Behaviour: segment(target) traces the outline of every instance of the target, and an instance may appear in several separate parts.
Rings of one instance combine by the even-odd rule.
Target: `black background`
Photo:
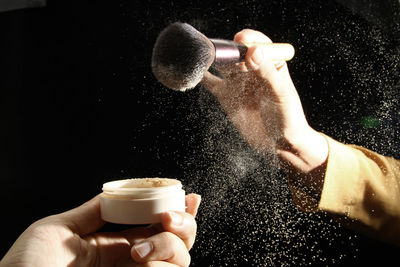
[[[102,183],[110,180],[134,177],[177,177],[188,185],[187,190],[202,194],[203,202],[199,214],[199,236],[192,253],[192,266],[235,266],[268,264],[281,265],[319,264],[334,265],[371,262],[374,258],[393,260],[398,249],[358,236],[352,245],[346,245],[352,233],[338,227],[333,244],[318,236],[318,228],[304,243],[317,243],[325,260],[314,260],[308,244],[288,251],[297,258],[286,255],[260,261],[251,255],[263,258],[262,247],[265,240],[273,240],[278,254],[289,246],[278,236],[265,232],[254,234],[257,238],[244,237],[249,229],[255,230],[266,217],[257,207],[274,205],[277,198],[284,198],[286,203],[290,202],[284,174],[280,174],[283,190],[261,197],[267,188],[256,189],[249,195],[241,189],[233,188],[216,204],[212,189],[235,173],[226,161],[232,153],[243,153],[259,166],[244,180],[256,188],[261,185],[252,181],[251,176],[263,176],[262,170],[273,167],[252,153],[225,119],[216,102],[204,88],[199,87],[186,93],[175,92],[160,85],[152,75],[150,67],[151,50],[158,33],[171,22],[179,21],[188,22],[209,36],[232,39],[235,33],[244,28],[259,29],[276,42],[291,42],[296,47],[296,56],[288,65],[301,97],[307,117],[314,128],[344,142],[359,144],[390,156],[400,157],[398,132],[399,120],[399,38],[399,1],[293,1],[189,1],[78,1],[47,1],[47,7],[0,13],[0,102],[1,134],[0,189],[2,237],[0,255],[4,254],[21,232],[37,219],[75,207],[100,192]],[[329,222],[329,218],[311,216],[298,226],[301,230],[315,226],[320,221]],[[302,215],[293,207],[282,214],[283,219]],[[378,123],[373,127],[365,122],[369,118]],[[209,210],[218,209],[219,213],[209,214]],[[259,240],[259,235],[265,235],[264,241]],[[242,203],[252,203],[252,208]],[[349,255],[340,259],[339,254]],[[280,171],[272,170],[275,176]]]

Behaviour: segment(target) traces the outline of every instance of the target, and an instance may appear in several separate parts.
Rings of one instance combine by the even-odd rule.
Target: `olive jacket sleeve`
[[[400,161],[390,157],[386,157],[362,147],[342,144],[326,136],[329,151],[323,183],[317,198],[313,197],[305,190],[290,184],[293,198],[298,207],[307,211],[325,211],[332,215],[348,226],[371,237],[395,244],[400,245]]]

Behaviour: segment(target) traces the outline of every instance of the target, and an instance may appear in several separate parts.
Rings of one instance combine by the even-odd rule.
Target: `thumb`
[[[268,80],[272,83],[277,79],[278,74],[282,71],[284,66],[286,67],[286,62],[273,62],[270,58],[269,53],[261,46],[259,47],[255,46],[249,48],[246,54],[246,66],[252,70],[257,72],[263,78]]]
[[[94,232],[101,228],[105,223],[101,218],[100,207],[100,195],[96,196],[87,202],[78,207],[60,214],[56,215],[61,221],[65,225],[73,232],[81,236]]]
[[[298,101],[298,97],[297,92],[290,76],[288,68],[286,62],[274,62],[269,59],[269,55],[264,51],[263,47],[255,47],[250,47],[246,55],[246,66],[250,69],[256,73],[256,75],[268,86],[264,89],[269,89],[273,91],[273,96],[277,97],[278,102],[290,99]]]

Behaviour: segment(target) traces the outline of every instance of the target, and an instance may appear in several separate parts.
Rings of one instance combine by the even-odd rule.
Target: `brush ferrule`
[[[228,40],[220,39],[210,39],[210,41],[214,44],[215,50],[215,57],[214,64],[217,65],[222,65],[231,64],[243,61],[245,57],[247,51],[247,47],[245,45]]]

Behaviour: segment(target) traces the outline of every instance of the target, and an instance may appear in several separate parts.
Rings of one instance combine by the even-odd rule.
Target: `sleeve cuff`
[[[324,136],[328,142],[329,152],[324,182],[318,207],[318,209],[333,213],[348,215],[350,215],[355,204],[360,202],[360,194],[356,194],[361,185],[360,176],[359,157],[356,155],[361,152],[349,146],[347,146],[325,135]]]
[[[327,142],[329,150],[323,184],[321,191],[316,194],[310,194],[310,190],[301,185],[301,181],[297,182],[289,178],[289,184],[293,199],[297,206],[304,211],[311,212],[321,210],[333,213],[349,215],[358,200],[359,194],[356,193],[359,187],[359,161],[357,155],[358,151],[350,146],[345,145],[323,134]],[[316,195],[318,196],[316,200]]]

